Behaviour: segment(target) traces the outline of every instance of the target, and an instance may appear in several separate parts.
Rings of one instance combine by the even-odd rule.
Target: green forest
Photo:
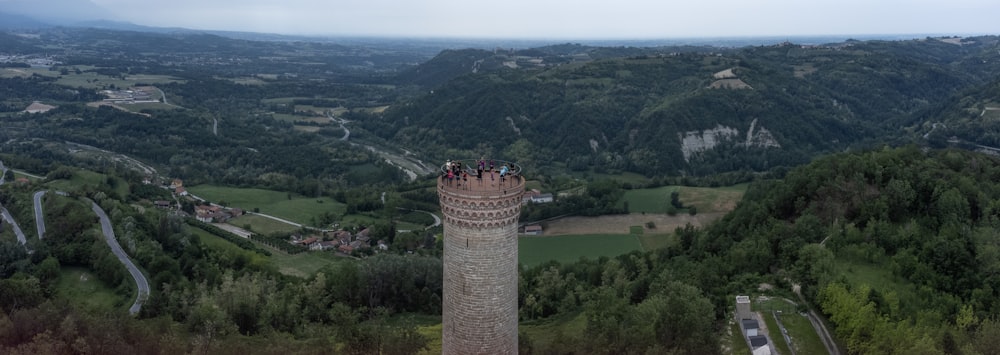
[[[759,283],[801,286],[801,298],[828,317],[849,354],[917,353],[990,354],[1000,336],[997,315],[998,264],[997,230],[1000,159],[962,150],[930,150],[910,146],[827,156],[791,171],[782,179],[757,179],[734,211],[704,229],[680,228],[675,232],[680,243],[658,250],[563,264],[552,262],[519,271],[520,317],[525,324],[580,318],[581,332],[560,331],[555,335],[521,331],[521,347],[525,353],[718,353],[734,295],[753,291]],[[138,190],[118,199],[110,186],[128,183],[112,177],[64,197],[46,198],[47,239],[30,241],[31,255],[11,240],[4,241],[0,297],[5,308],[0,329],[5,353],[139,352],[144,353],[210,352],[225,353],[319,353],[332,350],[348,353],[415,353],[427,347],[430,338],[419,331],[421,319],[440,316],[441,260],[434,256],[380,254],[360,261],[335,263],[306,278],[282,275],[265,255],[256,251],[212,246],[179,219],[151,208],[141,212],[128,206],[139,201]],[[130,280],[95,234],[94,216],[74,196],[78,194],[94,197],[111,215],[124,243],[148,272],[155,290],[136,319],[117,312],[81,307],[78,300],[64,298],[58,285],[62,267],[84,267],[126,300],[132,292]],[[4,188],[1,203],[17,211],[30,211],[27,188]]]
[[[26,246],[19,244],[5,221],[0,228],[0,353],[277,354],[412,354],[432,352],[439,348],[442,292],[441,227],[401,232],[396,224],[417,228],[432,225],[438,203],[433,184],[439,161],[483,157],[517,160],[533,188],[556,193],[555,203],[524,206],[521,221],[634,214],[623,200],[628,191],[672,185],[717,187],[749,182],[745,195],[727,215],[707,225],[676,228],[662,248],[565,263],[549,262],[519,269],[520,352],[528,354],[731,354],[733,298],[772,285],[769,295],[799,301],[798,312],[813,310],[828,320],[840,348],[850,354],[993,354],[1000,346],[1000,242],[1000,164],[996,118],[1000,117],[1000,39],[990,35],[960,40],[851,41],[821,45],[782,44],[734,48],[685,46],[633,48],[565,44],[513,50],[447,49],[435,47],[248,40],[193,33],[162,34],[98,29],[53,28],[22,35],[0,34],[0,50],[56,60],[50,68],[11,62],[0,67],[0,161],[14,169],[0,190],[0,202],[28,234]],[[175,178],[186,184],[263,191],[308,207],[328,202],[293,232],[261,233],[245,239],[186,217],[201,203],[179,198],[177,212],[157,208],[153,202],[174,199],[165,187]],[[370,228],[373,237],[394,244],[387,251],[323,257],[287,243],[289,234],[337,224],[342,228]],[[139,314],[125,312],[137,291],[133,282],[102,238],[98,221],[85,197],[107,210],[121,246],[144,271],[152,289]],[[154,85],[158,96],[146,103],[99,105],[108,93]],[[53,190],[44,199],[45,239],[35,235],[32,193]],[[675,191],[663,210],[695,216],[701,208],[682,204]],[[38,113],[22,112],[36,101],[56,108]]]

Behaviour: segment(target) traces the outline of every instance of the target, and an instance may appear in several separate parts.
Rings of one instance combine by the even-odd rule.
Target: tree
[[[670,205],[677,209],[681,209],[684,208],[683,204],[679,199],[679,192],[675,190],[671,192],[670,197]]]

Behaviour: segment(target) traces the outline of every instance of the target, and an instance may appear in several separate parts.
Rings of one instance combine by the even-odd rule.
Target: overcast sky
[[[762,36],[884,34],[1000,34],[1000,0],[559,0],[264,0],[89,0],[106,9],[117,19],[143,25],[294,34],[432,37],[540,38],[595,39]]]

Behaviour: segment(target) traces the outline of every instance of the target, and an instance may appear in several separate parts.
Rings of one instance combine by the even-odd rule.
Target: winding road
[[[129,258],[116,239],[110,220],[103,209],[93,201],[89,200],[92,205],[92,209],[99,217],[103,234],[107,243],[115,255],[125,266],[135,281],[138,289],[138,294],[134,303],[129,309],[130,314],[135,314],[139,312],[142,305],[149,296],[150,290],[147,279]]]
[[[34,212],[36,223],[37,234],[40,240],[43,238],[45,231],[44,220],[43,216],[41,203],[41,199],[48,190],[42,190],[34,193],[33,198],[34,208]]]
[[[335,123],[339,123],[342,130],[344,130],[344,135],[339,139],[346,142],[349,138],[350,132],[346,126],[347,120],[341,118],[337,118],[328,112],[326,114],[331,121]]]
[[[27,240],[23,232],[20,228],[17,223],[7,209],[0,205],[0,214],[2,214],[2,218],[11,226],[17,238],[19,243],[26,246]]]
[[[26,244],[27,240],[25,235],[16,222],[13,217],[6,208],[0,205],[0,214],[5,221],[10,224],[17,238],[19,243],[27,247]],[[8,170],[3,164],[0,160],[0,185],[3,185],[4,181],[4,176]]]

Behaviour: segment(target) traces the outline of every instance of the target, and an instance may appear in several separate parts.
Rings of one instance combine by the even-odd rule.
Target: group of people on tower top
[[[481,157],[475,164],[475,168],[464,166],[461,160],[447,160],[445,164],[445,168],[443,172],[443,179],[447,186],[456,186],[461,189],[468,190],[471,186],[468,181],[470,175],[474,175],[480,186],[482,186],[485,173],[489,175],[491,186],[496,186],[496,175],[499,175],[500,187],[503,187],[512,177],[516,178],[517,172],[509,161],[497,167],[495,160],[491,159],[487,161],[486,159]]]

